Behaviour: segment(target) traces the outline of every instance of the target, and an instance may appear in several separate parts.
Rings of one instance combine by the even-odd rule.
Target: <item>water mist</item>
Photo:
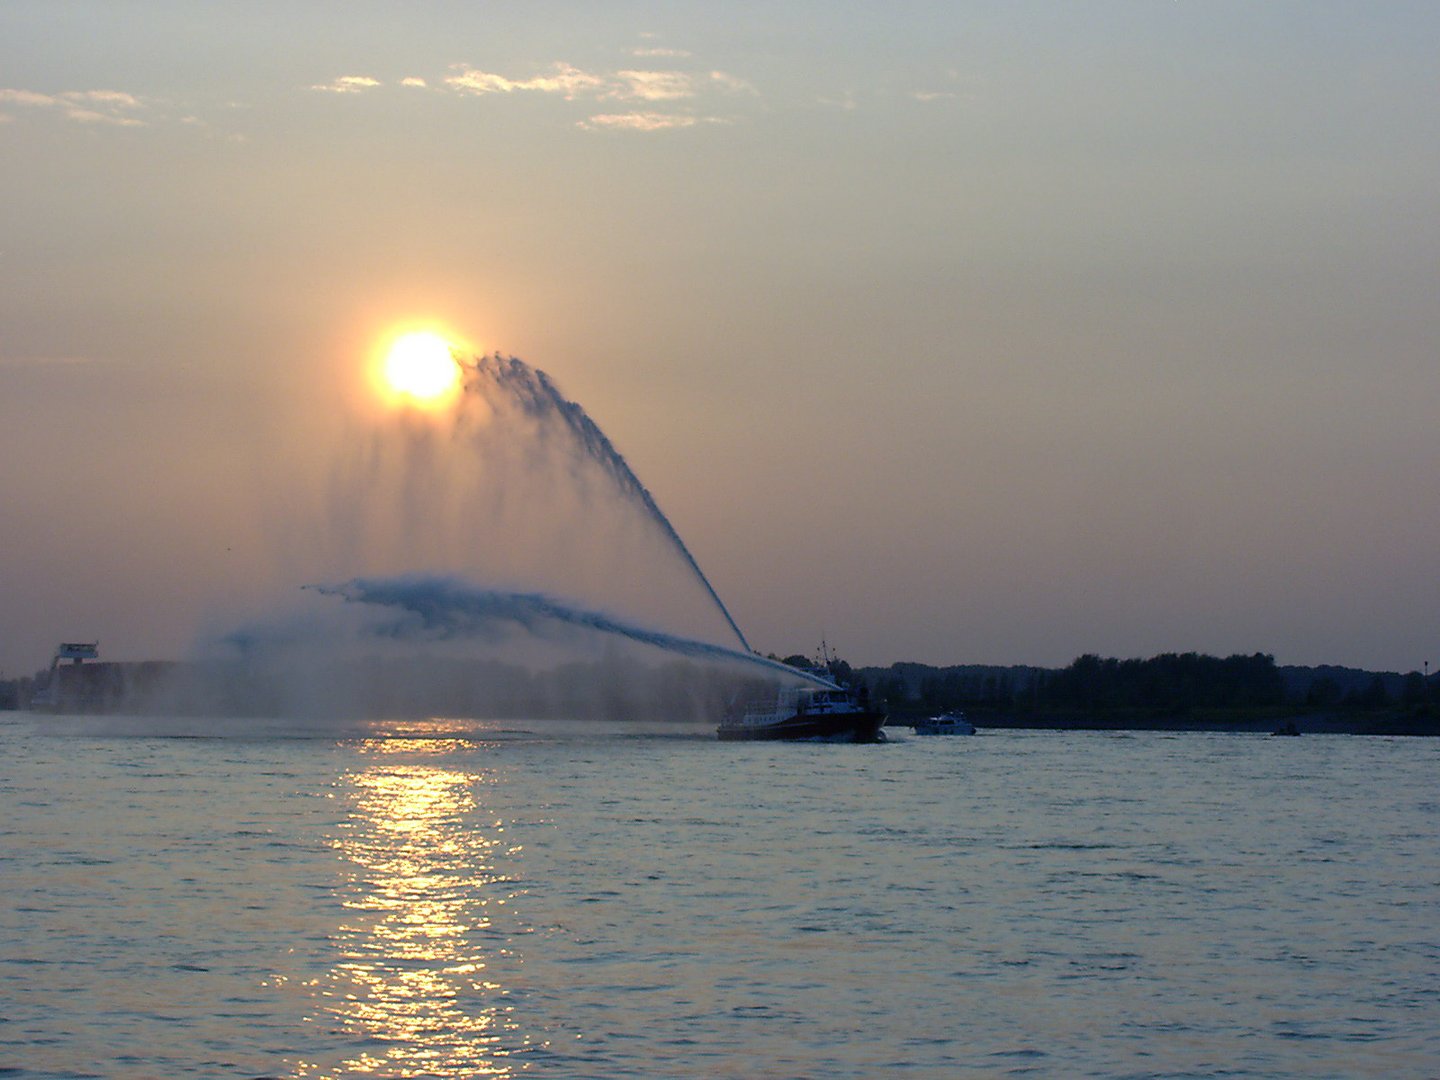
[[[590,671],[597,701],[621,678],[639,701],[660,682],[683,682],[712,718],[716,702],[758,679],[824,680],[753,653],[741,630],[668,518],[605,433],[579,404],[565,397],[548,375],[515,358],[495,354],[458,360],[462,389],[448,409],[428,413],[399,411],[349,443],[332,482],[320,554],[305,571],[307,605],[285,617],[266,617],[212,637],[212,656],[230,657],[236,666],[217,668],[232,687],[253,680],[267,711],[306,715],[416,715],[414,710],[481,707],[485,715],[556,715],[556,671]],[[739,649],[611,611],[611,599],[627,605],[673,594],[656,572],[673,557],[733,634]],[[606,557],[620,551],[644,574],[637,587],[599,573],[607,591],[593,602],[566,595],[557,585],[583,561]],[[579,715],[598,715],[572,695],[566,699]],[[587,653],[602,659],[576,665],[574,657]],[[626,542],[604,530],[618,522]],[[651,653],[650,666],[628,656]]]

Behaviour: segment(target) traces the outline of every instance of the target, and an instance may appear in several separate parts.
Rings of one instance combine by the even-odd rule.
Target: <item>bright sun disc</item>
[[[421,401],[432,401],[450,393],[458,383],[461,372],[452,352],[452,345],[437,333],[422,331],[406,334],[396,339],[390,347],[384,363],[385,382],[394,393]]]

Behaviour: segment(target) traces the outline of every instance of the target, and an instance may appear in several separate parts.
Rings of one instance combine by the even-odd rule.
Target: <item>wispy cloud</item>
[[[144,126],[146,122],[134,114],[145,110],[145,104],[134,95],[122,91],[106,89],[78,91],[65,91],[53,94],[18,88],[0,88],[0,104],[58,112],[71,121],[88,124],[104,124],[128,127]]]
[[[59,99],[54,96],[21,89],[0,89],[0,101],[25,106],[48,107],[59,103]]]
[[[610,96],[647,101],[662,101],[681,100],[695,96],[694,80],[686,73],[675,71],[624,70],[617,73],[617,77],[623,84],[623,88],[615,90]]]
[[[132,95],[124,92],[111,90],[94,90],[83,92],[69,92],[64,96],[68,98],[86,100],[99,104],[103,104],[121,108],[140,108],[140,101]]]
[[[702,75],[672,69],[661,70],[633,68],[607,73],[588,72],[564,62],[557,62],[548,73],[520,79],[457,64],[458,73],[445,79],[446,85],[455,90],[479,95],[533,92],[558,95],[568,100],[611,100],[649,103],[682,101],[696,98],[706,89],[735,93],[757,94],[754,87],[743,79],[716,70]]]
[[[551,97],[570,102],[635,104],[634,110],[597,113],[577,122],[579,127],[589,130],[622,130],[652,132],[692,127],[698,124],[733,123],[732,119],[703,115],[704,99],[740,95],[759,96],[752,83],[723,71],[685,71],[672,66],[652,69],[638,65],[614,71],[585,70],[565,61],[557,61],[536,73],[510,74],[461,63],[451,65],[450,73],[433,82],[421,76],[409,76],[388,85],[440,90],[467,96],[500,98],[527,95]],[[369,76],[350,75],[311,89],[340,94],[354,94],[386,85]],[[689,56],[687,52],[647,46],[631,50],[634,55],[677,57]],[[673,113],[647,106],[678,106]]]
[[[588,130],[626,130],[642,132],[650,132],[692,127],[699,123],[699,119],[693,116],[668,114],[655,112],[632,112],[620,114],[598,114],[580,122],[579,126]]]
[[[709,79],[711,83],[727,93],[736,94],[747,94],[753,96],[758,96],[759,92],[751,82],[723,71],[715,70],[709,73]]]
[[[323,92],[342,94],[348,94],[359,93],[382,85],[381,81],[369,76],[348,75],[339,77],[329,83],[312,85],[310,89]]]
[[[693,54],[687,50],[674,48],[641,46],[630,49],[630,55],[639,58],[670,58],[679,59],[690,58]]]
[[[847,90],[840,97],[826,96],[820,96],[816,100],[819,105],[838,108],[847,111],[855,111],[858,107],[858,101],[854,91]]]
[[[229,142],[238,144],[248,142],[248,137],[242,133],[217,128],[201,117],[194,114],[186,114],[179,117],[177,123],[202,133],[209,138],[222,139]]]
[[[985,79],[975,75],[962,73],[958,68],[947,68],[940,77],[929,80],[932,85],[910,92],[909,97],[913,100],[924,103],[931,103],[953,101],[965,104],[973,104],[977,102],[984,90]],[[936,89],[936,84],[949,87],[945,89]]]
[[[478,95],[498,93],[535,92],[560,95],[569,101],[581,96],[595,96],[603,94],[609,84],[604,77],[588,73],[565,62],[556,62],[549,73],[522,80],[514,80],[502,75],[473,68],[466,65],[455,65],[460,73],[444,79],[446,84],[456,90]]]

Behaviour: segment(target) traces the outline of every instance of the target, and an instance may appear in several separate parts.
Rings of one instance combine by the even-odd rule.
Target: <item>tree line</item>
[[[1120,659],[1084,654],[1062,669],[968,665],[940,668],[917,664],[895,664],[888,668],[859,668],[854,674],[897,715],[933,714],[951,710],[971,710],[1004,713],[1140,713],[1157,716],[1184,716],[1198,710],[1263,710],[1283,707],[1363,711],[1427,707],[1433,690],[1418,671],[1402,676],[1338,669],[1280,668],[1268,653],[1219,657],[1192,652],[1163,654],[1144,659]]]

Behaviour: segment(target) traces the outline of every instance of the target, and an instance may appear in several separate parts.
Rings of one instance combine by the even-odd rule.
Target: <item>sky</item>
[[[1440,456],[1440,7],[1430,3],[1245,2],[645,4],[9,2],[0,19],[0,674],[44,667],[57,641],[99,638],[105,659],[176,658],[229,619],[284,605],[309,578],[346,576],[333,478],[384,415],[365,372],[386,335],[422,323],[542,369],[603,428],[666,513],[755,648],[784,655],[828,643],[853,662],[1065,664],[1078,655],[1268,652],[1280,662],[1412,670],[1439,659]],[[412,568],[565,593],[571,549],[611,545],[635,564],[586,601],[632,613],[637,589],[659,628],[726,634],[662,549],[584,526],[587,499],[572,500],[542,559],[497,525],[455,565]],[[559,479],[501,472],[521,502]]]

